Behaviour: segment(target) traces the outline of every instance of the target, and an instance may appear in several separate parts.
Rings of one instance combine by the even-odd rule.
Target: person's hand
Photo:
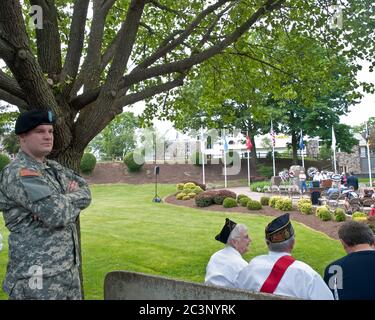
[[[77,182],[72,180],[70,181],[69,181],[67,189],[68,192],[73,192],[78,190],[79,188],[79,186]]]

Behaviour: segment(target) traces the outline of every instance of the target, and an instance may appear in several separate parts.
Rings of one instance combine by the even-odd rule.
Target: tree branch
[[[27,108],[28,105],[26,101],[18,97],[13,95],[8,92],[3,90],[0,87],[0,100],[3,100],[9,103],[10,104],[15,105],[21,108]]]
[[[61,59],[61,45],[58,26],[57,16],[57,12],[54,0],[30,0],[31,5],[37,5],[41,7],[43,11],[43,24],[42,29],[36,29],[37,49],[38,61],[42,69],[43,73],[47,73],[51,76],[60,74],[62,66]]]
[[[172,81],[159,85],[147,88],[145,90],[135,93],[123,96],[117,102],[116,100],[115,106],[114,104],[115,109],[123,108],[124,106],[136,103],[136,102],[144,100],[148,98],[152,97],[157,94],[168,91],[176,87],[181,86],[183,85],[183,81],[185,77],[185,75],[180,75],[179,77]]]
[[[7,75],[7,74],[0,70],[0,89],[1,89],[7,92],[12,95],[17,97],[21,99],[25,99],[25,95],[23,91],[15,79]]]
[[[70,34],[69,41],[66,58],[60,78],[60,82],[64,82],[68,76],[70,78],[75,78],[77,74],[79,66],[81,54],[82,52],[84,39],[86,18],[89,4],[89,0],[77,0],[74,5],[72,21],[70,28]],[[65,86],[71,87],[71,85],[67,85]],[[63,90],[65,91],[65,87]]]
[[[105,88],[117,88],[119,82],[123,75],[129,59],[136,37],[140,22],[141,17],[144,9],[145,0],[132,0],[129,7],[125,21],[122,26],[119,32],[119,37],[120,37],[112,63],[112,64],[108,72],[107,80],[104,85]]]
[[[180,12],[176,10],[170,8],[166,6],[159,3],[158,1],[154,0],[150,0],[149,2],[159,9],[173,13],[177,15],[183,15],[183,12]]]
[[[184,72],[193,66],[206,60],[218,53],[242,36],[255,22],[259,20],[261,16],[281,6],[285,0],[269,0],[253,14],[250,18],[237,28],[223,40],[217,44],[199,53],[182,60],[153,67],[146,69],[140,69],[140,65],[136,68],[128,75],[125,76],[119,84],[119,88],[129,87],[135,83],[163,75],[170,74],[176,72]],[[84,93],[84,94],[72,100],[71,103],[76,108],[80,109],[82,103],[88,104],[89,103],[96,100],[102,88],[99,87]],[[146,65],[144,62],[142,65]]]

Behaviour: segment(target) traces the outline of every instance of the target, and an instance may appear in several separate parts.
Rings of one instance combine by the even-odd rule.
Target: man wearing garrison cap
[[[268,255],[263,255],[253,258],[245,268],[240,271],[235,284],[237,288],[254,291],[281,295],[305,299],[316,300],[333,300],[333,296],[328,287],[324,282],[320,275],[305,263],[294,259],[291,255],[295,243],[294,230],[289,218],[289,213],[280,216],[269,223],[265,230],[265,238],[269,251]]]
[[[248,246],[251,241],[248,234],[247,227],[242,224],[238,224],[227,218],[226,219],[225,223],[220,233],[215,238],[216,240],[225,244],[225,247],[212,255],[208,263],[206,270],[205,283],[220,286],[232,288],[234,287],[235,280],[240,270],[246,266],[247,262],[240,256],[244,254],[248,251]]]
[[[5,224],[10,232],[8,241],[9,247],[9,259],[3,288],[11,299],[82,299],[78,267],[79,265],[78,238],[75,223],[82,209],[86,208],[91,203],[91,195],[87,184],[84,179],[71,170],[54,161],[45,158],[53,149],[53,126],[55,122],[54,114],[50,111],[33,110],[21,114],[16,121],[15,130],[20,142],[20,150],[14,161],[4,168],[0,175],[0,209],[3,213]]]

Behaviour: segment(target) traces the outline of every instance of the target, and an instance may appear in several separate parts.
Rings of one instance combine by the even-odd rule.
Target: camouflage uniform
[[[3,285],[4,291],[8,294],[10,299],[81,299],[78,269],[79,264],[78,237],[75,222],[81,210],[87,207],[91,201],[90,191],[85,180],[67,168],[54,161],[48,160],[42,163],[35,160],[20,150],[15,160],[2,171],[0,177],[0,208],[3,212],[5,223],[10,232],[8,241],[9,245],[9,261],[7,267],[7,272]],[[72,180],[78,182],[79,190],[72,192],[67,191],[68,183]]]

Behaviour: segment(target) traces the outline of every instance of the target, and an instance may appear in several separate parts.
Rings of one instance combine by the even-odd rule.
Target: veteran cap
[[[52,111],[35,110],[31,110],[20,114],[16,121],[15,128],[15,132],[17,135],[28,132],[29,131],[40,125],[45,124],[51,124],[51,125],[55,123],[55,117]]]
[[[226,217],[225,223],[221,231],[215,238],[216,240],[226,244],[228,239],[231,232],[235,227],[237,223],[234,222],[227,218]]]
[[[289,219],[289,213],[287,213],[283,215],[278,217],[270,222],[267,226],[265,230],[265,235],[266,239],[272,243],[277,243],[285,241],[291,238],[294,234],[294,230],[291,223]]]

